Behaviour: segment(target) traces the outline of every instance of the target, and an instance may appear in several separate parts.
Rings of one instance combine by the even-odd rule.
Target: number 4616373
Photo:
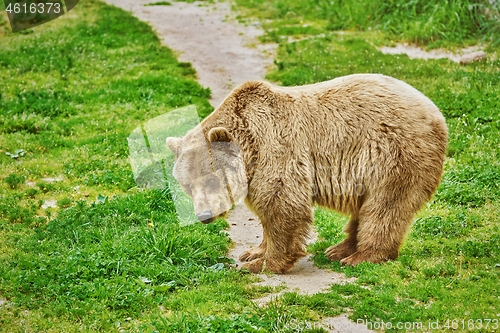
[[[9,3],[6,9],[6,12],[11,13],[31,13],[33,14],[38,13],[42,14],[43,13],[51,13],[51,10],[53,10],[53,13],[61,13],[61,3],[32,3],[28,5],[26,3],[22,4],[16,3]]]

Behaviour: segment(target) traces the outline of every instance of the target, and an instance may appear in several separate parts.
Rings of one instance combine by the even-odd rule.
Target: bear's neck
[[[247,126],[241,117],[242,116],[230,111],[234,109],[233,102],[230,98],[227,98],[221,105],[206,118],[202,121],[200,125],[208,143],[208,137],[210,130],[216,127],[221,127],[226,129],[230,134],[234,141],[237,145],[241,145],[246,139],[242,136],[244,132],[248,132],[246,128]]]
[[[256,141],[254,136],[246,121],[244,119],[242,113],[238,114],[232,111],[227,99],[222,105],[206,118],[202,122],[199,126],[201,126],[206,140],[209,142],[209,133],[212,128],[219,127],[225,128],[231,136],[233,141],[239,148],[241,150],[244,163],[247,166],[251,165],[256,162],[258,147],[256,147]],[[252,176],[248,174],[252,170],[247,170],[247,176]]]

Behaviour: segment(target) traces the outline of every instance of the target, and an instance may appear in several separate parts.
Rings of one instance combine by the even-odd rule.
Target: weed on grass
[[[8,187],[12,189],[16,189],[17,187],[25,182],[25,177],[21,175],[17,175],[13,173],[4,179],[4,181],[8,186]]]
[[[169,2],[165,1],[158,1],[160,2],[155,2],[146,4],[143,6],[169,6],[173,5]]]

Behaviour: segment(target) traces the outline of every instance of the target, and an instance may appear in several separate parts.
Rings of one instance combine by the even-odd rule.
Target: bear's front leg
[[[306,241],[313,219],[312,209],[306,205],[301,208],[293,208],[284,203],[282,209],[275,209],[258,214],[262,222],[264,233],[264,239],[266,239],[266,249],[262,257],[250,261],[242,266],[253,273],[260,273],[264,271],[269,271],[277,273],[284,273],[293,267],[299,259],[307,254],[304,249]]]
[[[293,268],[294,264],[301,258],[307,255],[304,249],[305,244],[296,244],[290,249],[288,253],[280,254],[272,256],[273,255],[268,255],[269,251],[261,258],[256,259],[246,263],[242,267],[247,269],[251,272],[257,274],[266,271],[282,274]]]
[[[246,268],[253,273],[260,273],[264,271],[283,273],[291,269],[298,260],[307,254],[304,250],[313,219],[311,184],[310,173],[307,166],[307,157],[302,162],[290,156],[285,165],[282,157],[270,156],[256,167],[261,169],[254,170],[254,174],[248,186],[248,193],[245,203],[260,219],[266,241],[266,250],[262,257],[255,259],[244,264],[242,268]]]

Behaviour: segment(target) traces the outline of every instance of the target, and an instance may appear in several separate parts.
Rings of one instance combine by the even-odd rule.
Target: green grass
[[[9,175],[8,177],[4,178],[4,182],[10,187],[8,188],[14,189],[16,188],[23,183],[24,183],[25,179],[25,177],[20,175],[17,175],[13,173],[14,174]]]
[[[442,0],[429,2],[424,0],[407,1],[401,0],[353,1],[328,1],[324,0],[314,1],[301,0],[293,1],[274,0],[270,1],[256,0],[236,0],[239,9],[244,11],[248,16],[254,16],[267,20],[263,26],[268,29],[268,33],[281,33],[279,28],[295,26],[300,28],[304,23],[313,23],[319,27],[325,32],[338,30],[359,31],[379,30],[385,33],[392,38],[436,47],[442,45],[474,43],[478,39],[500,43],[499,39],[498,8],[493,7],[486,0]],[[490,15],[485,15],[485,11],[489,11]]]
[[[178,107],[195,103],[202,118],[213,110],[207,100],[211,93],[193,81],[195,73],[190,64],[177,62],[170,50],[160,46],[158,39],[147,25],[139,23],[131,17],[121,17],[108,7],[97,8],[91,3],[82,5],[78,12],[68,14],[52,23],[40,26],[35,34],[25,36],[9,34],[0,40],[0,76],[4,83],[0,89],[0,123],[3,131],[0,159],[4,173],[8,175],[18,169],[27,180],[34,181],[50,176],[63,176],[65,183],[80,187],[80,193],[86,192],[93,197],[103,191],[107,193],[123,192],[134,186],[131,171],[127,161],[128,153],[126,137],[140,122]],[[24,149],[25,155],[14,160],[5,153],[13,153],[19,149]],[[77,23],[72,21],[70,16],[79,14],[84,19]],[[90,7],[103,21],[96,21],[89,13]]]

